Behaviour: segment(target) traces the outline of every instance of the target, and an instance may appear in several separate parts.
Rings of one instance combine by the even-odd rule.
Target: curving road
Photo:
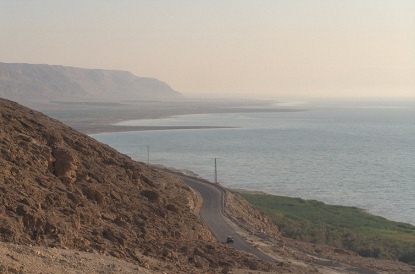
[[[241,238],[235,231],[226,221],[223,213],[224,209],[224,193],[222,189],[210,183],[194,178],[183,176],[183,179],[186,184],[198,192],[199,192],[203,199],[203,204],[200,212],[200,216],[210,229],[219,242],[226,242],[227,236],[232,236],[234,240],[233,247],[237,249],[254,255],[258,258],[272,263],[274,260]]]
[[[211,183],[191,177],[187,177],[186,175],[181,175],[185,183],[196,191],[199,192],[203,199],[203,203],[200,212],[200,216],[202,219],[208,226],[218,241],[222,242],[226,241],[227,236],[232,236],[234,239],[233,247],[237,249],[254,255],[259,259],[270,262],[275,262],[275,260],[259,250],[240,237],[236,232],[227,222],[223,213],[224,209],[224,193],[223,189]],[[346,273],[376,274],[379,272],[373,270],[358,266],[340,264],[334,261],[329,261],[327,266],[327,259],[323,258],[324,260],[316,261],[314,265],[318,267],[322,266],[335,271],[334,273]]]

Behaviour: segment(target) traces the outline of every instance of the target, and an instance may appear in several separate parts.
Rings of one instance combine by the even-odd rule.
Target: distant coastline
[[[279,112],[229,113],[173,114],[161,119],[144,118],[139,120],[118,123],[124,126],[220,126],[239,127],[232,129],[186,130],[173,130],[166,132],[160,130],[99,134],[93,137],[118,149],[134,158],[139,159],[146,155],[145,145],[151,146],[151,158],[154,162],[181,169],[190,169],[204,177],[211,178],[213,174],[213,157],[219,158],[219,179],[230,187],[264,191],[268,193],[319,200],[326,203],[360,207],[374,214],[386,217],[392,220],[413,223],[413,213],[408,205],[414,204],[411,194],[413,176],[411,152],[413,148],[413,109],[388,109],[387,111],[374,109],[350,109],[351,104],[345,104],[344,108],[327,106],[310,105],[308,111],[296,112]],[[393,155],[397,161],[381,161],[388,155]],[[390,144],[391,138],[403,141]],[[394,189],[387,186],[394,181]],[[398,171],[401,178],[395,177]],[[358,163],[367,163],[367,167],[363,165]]]
[[[144,131],[165,130],[192,130],[199,129],[197,130],[210,129],[234,129],[240,127],[234,126],[201,126],[197,125],[185,126],[135,126],[125,125],[123,124],[132,121],[137,121],[146,119],[150,119],[148,118],[137,119],[116,121],[116,123],[111,123],[111,121],[96,124],[92,123],[85,124],[81,123],[75,125],[75,129],[84,133],[89,134],[111,133],[120,132]],[[205,114],[209,114],[216,113],[214,114],[229,113],[242,113],[263,112],[284,112],[301,111],[305,110],[274,109],[270,109],[260,110],[256,109],[256,111],[249,109],[243,109],[245,110],[227,111],[210,112],[202,113],[185,113],[179,115]],[[157,116],[149,117],[156,120],[165,118],[169,118],[171,116]]]
[[[78,130],[87,134],[99,134],[119,132],[143,131],[164,130],[185,130],[200,129],[198,130],[207,129],[227,129],[238,128],[236,127],[232,127],[210,126],[129,126],[107,125],[89,125],[83,128],[82,126],[77,127],[77,131]]]
[[[182,102],[174,101],[142,101],[126,103],[90,102],[68,102],[54,101],[37,105],[29,105],[34,108],[44,113],[69,125],[77,130],[87,134],[158,130],[179,130],[204,129],[237,128],[233,126],[197,125],[158,126],[148,125],[126,125],[125,122],[137,120],[154,119],[160,119],[183,115],[224,113],[262,113],[285,112],[293,112],[306,111],[306,109],[276,106],[274,101],[209,101],[183,100]]]

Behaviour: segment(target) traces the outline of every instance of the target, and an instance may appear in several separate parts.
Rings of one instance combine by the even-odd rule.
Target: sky
[[[154,77],[164,81],[185,95],[193,97],[241,97],[258,98],[303,97],[335,98],[352,97],[415,97],[415,0],[220,0],[70,0],[0,0],[0,62],[46,63],[91,68],[118,69],[132,71],[135,75]]]

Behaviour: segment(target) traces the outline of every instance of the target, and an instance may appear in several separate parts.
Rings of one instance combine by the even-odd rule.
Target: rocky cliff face
[[[139,77],[127,71],[88,69],[60,66],[25,64],[18,64],[0,63],[0,97],[23,102],[31,101],[68,100],[92,100],[97,101],[114,100],[118,100],[169,99],[179,98],[181,95],[165,83],[156,79],[151,78]]]
[[[55,120],[10,101],[0,99],[0,241],[9,242],[22,245],[34,245],[63,248],[100,253],[147,265],[144,257],[152,257],[165,263],[169,273],[201,273],[236,266],[261,269],[269,267],[247,255],[221,245],[214,241],[209,231],[199,220],[194,211],[197,198],[191,190],[180,181],[179,177],[134,161],[129,158],[83,134],[77,132]]]

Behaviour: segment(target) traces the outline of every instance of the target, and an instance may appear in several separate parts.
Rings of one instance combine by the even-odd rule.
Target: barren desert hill
[[[16,244],[60,248],[98,253],[112,256],[142,265],[149,265],[145,258],[150,257],[164,263],[157,269],[170,269],[169,273],[202,273],[213,270],[218,271],[224,268],[235,267],[263,269],[270,268],[268,264],[260,262],[250,255],[241,253],[216,242],[207,228],[199,219],[195,211],[198,201],[194,192],[173,175],[156,168],[151,168],[142,163],[133,161],[127,156],[42,114],[7,100],[0,99],[0,241]]]
[[[158,100],[180,98],[181,94],[172,89],[168,84],[157,79],[137,76],[127,71],[96,69],[89,69],[56,65],[13,63],[0,63],[0,97],[20,102],[44,101],[57,100],[63,101],[80,100],[90,100],[94,101],[103,100]]]

